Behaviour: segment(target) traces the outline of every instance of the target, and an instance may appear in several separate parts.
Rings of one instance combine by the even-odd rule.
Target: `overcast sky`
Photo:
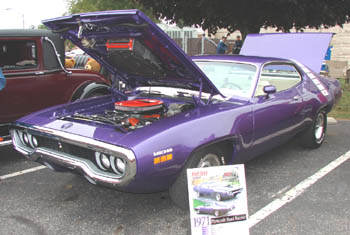
[[[21,28],[23,27],[23,17],[24,19],[24,24],[25,28],[29,28],[32,24],[36,27],[41,24],[41,20],[58,17],[63,15],[67,10],[67,5],[66,0],[1,0],[0,9],[0,29]]]

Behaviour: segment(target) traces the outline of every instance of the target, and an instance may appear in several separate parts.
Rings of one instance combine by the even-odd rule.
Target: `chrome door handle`
[[[297,95],[298,96],[294,96],[293,99],[294,100],[300,100],[301,98],[301,97]]]

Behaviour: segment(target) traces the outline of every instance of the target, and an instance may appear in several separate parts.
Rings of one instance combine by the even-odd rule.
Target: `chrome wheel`
[[[214,214],[217,218],[219,215],[219,211],[214,211]]]
[[[217,201],[221,201],[221,196],[218,192],[215,197]]]
[[[204,148],[194,152],[190,157],[184,166],[176,180],[169,188],[169,194],[172,201],[182,209],[188,209],[189,205],[188,191],[187,176],[187,169],[194,168],[202,168],[206,167],[219,166],[223,164],[221,160],[222,154],[221,150],[213,146]]]
[[[219,166],[221,165],[221,162],[218,156],[212,153],[209,153],[202,158],[201,158],[197,165],[197,168],[202,168],[206,167]]]
[[[314,132],[316,143],[318,143],[318,144],[322,142],[324,138],[325,130],[325,115],[323,113],[319,113],[316,120]]]

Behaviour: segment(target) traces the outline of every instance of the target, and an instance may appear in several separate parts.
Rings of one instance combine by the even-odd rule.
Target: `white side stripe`
[[[21,171],[16,172],[9,174],[6,175],[0,176],[0,181],[10,178],[21,175],[37,171],[48,167],[44,166],[39,166],[37,167],[36,167],[28,169]]]
[[[304,180],[284,194],[281,198],[276,199],[261,209],[251,216],[249,218],[249,227],[251,228],[273,213],[286,204],[292,201],[303,193],[307,189],[323,177],[329,173],[343,163],[350,159],[350,150],[348,152],[341,156],[324,167],[317,172],[313,175]]]

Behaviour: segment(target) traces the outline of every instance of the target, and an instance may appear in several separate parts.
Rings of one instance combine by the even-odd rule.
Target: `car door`
[[[299,92],[302,85],[302,77],[294,65],[290,63],[270,63],[263,66],[255,92],[253,104],[254,128],[253,146],[254,151],[262,152],[280,144],[292,136],[297,133],[298,127],[302,124],[303,118],[302,112],[304,105],[302,97]],[[263,86],[272,85],[276,87],[276,93],[270,94],[268,95],[263,92]]]
[[[64,102],[67,96],[64,92],[69,92],[65,84],[68,78],[66,74],[62,71],[51,71],[43,69],[41,41],[39,37],[24,37],[20,39],[2,39],[1,44],[1,54],[4,58],[0,59],[0,64],[6,79],[6,85],[0,94],[0,103],[1,107],[0,114],[0,123],[6,123],[11,122],[20,117],[40,109]]]

